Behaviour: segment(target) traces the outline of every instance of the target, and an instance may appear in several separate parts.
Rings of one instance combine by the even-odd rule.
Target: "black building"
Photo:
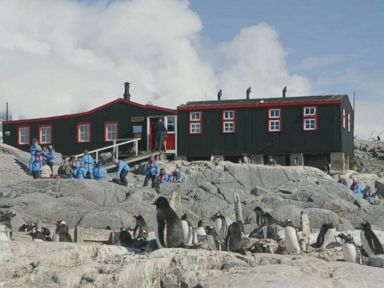
[[[142,138],[139,142],[139,150],[144,151],[150,150],[154,145],[154,133],[153,124],[161,117],[168,129],[167,146],[167,152],[172,153],[176,152],[175,132],[176,128],[176,110],[169,109],[150,105],[144,105],[133,102],[129,100],[120,98],[101,106],[87,112],[67,115],[44,118],[9,121],[3,122],[3,129],[4,133],[3,138],[4,143],[11,145],[26,151],[30,151],[31,139],[36,138],[41,145],[54,145],[56,150],[66,155],[82,153],[86,149],[90,150],[97,149],[112,144],[113,139]]]
[[[203,159],[215,155],[231,160],[239,159],[245,153],[259,163],[264,163],[272,158],[280,164],[285,165],[306,165],[322,168],[330,162],[335,169],[349,168],[349,158],[353,156],[353,111],[347,95],[336,95],[332,96],[318,96],[279,98],[189,102],[178,107],[178,155],[193,159]]]

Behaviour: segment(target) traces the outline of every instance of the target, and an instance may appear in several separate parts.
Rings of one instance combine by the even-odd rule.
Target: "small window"
[[[29,126],[25,126],[23,127],[18,127],[18,145],[29,145],[30,143],[30,128]]]
[[[190,112],[190,121],[200,121],[201,119],[201,112]]]
[[[346,112],[344,108],[342,113],[343,115],[342,114],[343,120],[343,128],[346,128]]]
[[[269,109],[269,118],[280,118],[280,109]]]
[[[39,126],[39,143],[42,144],[51,144],[52,142],[52,126],[50,125],[46,125],[48,126]]]
[[[167,132],[174,132],[175,130],[175,116],[168,116],[167,119]]]
[[[189,134],[193,134],[195,135],[202,134],[202,112],[190,112],[189,115],[189,125],[188,130],[189,128]]]
[[[190,134],[201,134],[201,126],[200,122],[191,122],[190,124],[190,128],[189,130]]]
[[[116,139],[118,139],[118,122],[106,122],[104,125],[105,142],[106,141],[112,141]]]
[[[231,133],[235,133],[236,131],[236,125],[235,112],[234,110],[230,110],[228,111],[223,111],[222,114],[222,133],[226,134]]]
[[[315,116],[316,114],[316,107],[304,107],[304,117],[309,116]]]
[[[310,119],[304,119],[304,130],[315,130],[317,129],[316,124],[316,119],[308,118]]]
[[[77,125],[77,142],[80,143],[87,143],[91,141],[90,132],[91,134],[90,124],[88,123],[81,123]]]
[[[280,126],[280,120],[269,120],[269,132],[277,132],[281,131]]]
[[[351,115],[352,114],[348,113],[348,132],[352,131],[351,130]]]

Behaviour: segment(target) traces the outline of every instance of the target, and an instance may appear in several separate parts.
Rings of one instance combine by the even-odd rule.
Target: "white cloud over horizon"
[[[2,0],[0,18],[0,94],[2,105],[9,101],[14,119],[21,115],[27,118],[66,114],[91,109],[122,96],[123,92],[123,82],[131,82],[132,100],[141,103],[149,103],[173,108],[188,101],[215,99],[218,89],[223,89],[223,99],[244,98],[246,87],[253,86],[251,97],[280,97],[282,87],[288,86],[288,95],[308,95],[310,88],[309,82],[305,77],[289,73],[286,63],[286,54],[274,28],[264,23],[242,29],[231,41],[217,44],[203,56],[204,50],[196,48],[201,39],[202,23],[198,15],[190,9],[188,0],[139,0],[111,2],[101,1],[86,4],[68,0]],[[208,54],[215,55],[214,61],[207,61]]]

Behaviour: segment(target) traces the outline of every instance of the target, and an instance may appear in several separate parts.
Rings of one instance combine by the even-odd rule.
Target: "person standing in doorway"
[[[162,118],[159,118],[155,125],[155,149],[159,151],[165,150],[164,145],[165,138],[166,134],[167,131],[163,122]]]

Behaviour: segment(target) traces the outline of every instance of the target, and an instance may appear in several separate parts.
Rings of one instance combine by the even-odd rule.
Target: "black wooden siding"
[[[104,123],[118,121],[118,138],[133,138],[133,125],[142,125],[143,130],[141,140],[139,143],[139,150],[147,150],[147,116],[158,116],[171,115],[172,113],[160,110],[151,109],[147,109],[128,104],[124,102],[117,102],[103,109],[97,111],[88,115],[77,116],[64,119],[46,120],[36,119],[36,121],[29,121],[25,123],[12,123],[4,124],[3,131],[10,131],[11,135],[8,137],[4,137],[4,143],[14,146],[29,152],[30,145],[17,145],[17,128],[21,126],[30,126],[30,134],[31,140],[34,138],[38,139],[38,127],[42,125],[52,125],[52,143],[57,151],[65,155],[81,153],[86,149],[90,150],[97,149],[112,143],[104,141]],[[91,127],[91,143],[77,143],[77,123],[90,123]],[[144,116],[144,122],[131,122],[131,117],[137,117]]]

